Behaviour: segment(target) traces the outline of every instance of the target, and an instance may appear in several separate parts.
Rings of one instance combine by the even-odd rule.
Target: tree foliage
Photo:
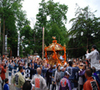
[[[3,34],[3,30],[5,30],[5,32],[4,34],[7,34],[8,38],[8,39],[7,43],[8,41],[8,46],[12,52],[12,55],[17,56],[17,40],[18,34],[17,36],[17,31],[22,29],[26,24],[27,21],[28,23],[29,24],[28,20],[26,19],[26,15],[24,11],[21,10],[22,6],[22,5],[21,1],[24,1],[22,0],[0,0],[0,14],[2,26],[1,24],[2,29],[1,27],[2,33]],[[3,42],[3,38],[2,36],[2,40]],[[3,51],[0,51],[0,54],[1,52]],[[4,22],[5,20],[5,24]],[[4,28],[5,26],[5,29]],[[0,49],[1,50],[3,49]]]
[[[67,20],[66,14],[68,10],[68,7],[67,6],[63,4],[63,5],[58,3],[54,3],[53,0],[49,0],[48,2],[45,2],[45,0],[42,0],[42,2],[40,4],[39,12],[36,17],[37,18],[37,22],[36,22],[34,30],[35,32],[35,39],[36,37],[35,44],[35,50],[36,48],[35,52],[39,53],[41,56],[42,52],[41,54],[42,50],[42,29],[44,26],[45,30],[45,37],[44,41],[45,39],[45,44],[48,45],[51,43],[52,43],[52,36],[56,36],[57,39],[59,43],[61,43],[63,46],[65,42],[66,43],[65,41],[67,41],[66,34],[67,36],[67,31],[65,25],[65,24]]]
[[[77,8],[75,14],[75,18],[73,18],[69,21],[72,22],[72,26],[70,30],[69,31],[69,36],[73,36],[72,37],[69,41],[68,47],[72,48],[71,47],[77,48],[79,49],[74,50],[70,50],[69,53],[71,56],[78,57],[84,55],[86,50],[87,49],[89,48],[90,49],[93,44],[98,45],[97,43],[99,40],[98,35],[99,37],[100,31],[99,32],[100,28],[100,18],[95,17],[95,15],[93,11],[92,13],[89,7],[89,6],[84,7],[86,8],[80,8],[77,4]],[[79,46],[80,48],[78,48]]]

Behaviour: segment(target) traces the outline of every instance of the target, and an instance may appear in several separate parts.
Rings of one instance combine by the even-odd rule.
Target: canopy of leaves
[[[98,44],[99,38],[98,38],[100,34],[100,18],[95,17],[94,12],[91,12],[90,8],[89,10],[89,6],[84,7],[86,8],[81,8],[77,5],[76,13],[75,14],[75,18],[73,18],[69,21],[72,22],[72,26],[70,30],[69,31],[69,36],[71,36],[71,39],[69,40],[68,47],[70,48],[74,47],[72,48],[78,48],[75,50],[69,50],[69,52],[68,52],[70,56],[77,57],[84,55],[86,50],[87,49],[89,48],[90,49],[93,44],[94,44],[98,46]]]
[[[38,12],[36,19],[37,17],[37,22],[36,22],[34,30],[35,32],[35,39],[36,37],[35,44],[35,50],[36,48],[35,52],[39,53],[41,56],[42,52],[42,29],[44,26],[45,30],[45,37],[44,41],[45,39],[45,44],[48,45],[51,43],[52,43],[52,36],[56,36],[57,39],[59,43],[61,43],[63,46],[65,42],[65,45],[68,39],[66,38],[67,32],[65,25],[65,24],[67,20],[66,14],[68,10],[68,7],[66,5],[57,3],[54,3],[53,0],[49,0],[48,2],[45,2],[45,0],[41,0],[43,1],[40,3],[39,14]]]
[[[22,3],[20,3],[24,0],[0,0],[0,11],[1,25],[1,31],[3,35],[3,31],[4,29],[5,31],[4,35],[5,34],[7,34],[8,38],[8,39],[7,43],[8,41],[8,46],[10,49],[11,52],[12,50],[12,55],[15,56],[17,56],[17,40],[18,36],[17,31],[22,29],[26,24],[27,22],[29,25],[29,21],[26,19],[26,15],[25,12],[21,10],[22,6]],[[2,47],[1,45],[0,54],[2,51]],[[3,37],[2,40],[3,42]],[[4,22],[5,20],[5,24]],[[4,28],[5,26],[5,29]],[[8,51],[9,53],[9,50]]]

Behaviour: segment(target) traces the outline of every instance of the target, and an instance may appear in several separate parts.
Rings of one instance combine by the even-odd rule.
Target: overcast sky
[[[75,14],[75,9],[76,3],[82,8],[87,7],[85,6],[89,6],[92,12],[93,11],[97,10],[98,11],[94,14],[98,17],[100,17],[100,0],[54,0],[54,2],[60,2],[58,3],[68,5],[67,20],[68,18],[66,26],[68,30],[71,26],[71,22],[70,24],[69,21],[70,19],[76,17],[74,16]],[[36,21],[36,15],[38,12],[39,6],[39,2],[40,4],[41,0],[24,0],[23,5],[23,10],[25,10],[27,15],[27,17],[31,22],[31,27],[33,28],[34,25]],[[49,0],[45,0],[47,1]]]

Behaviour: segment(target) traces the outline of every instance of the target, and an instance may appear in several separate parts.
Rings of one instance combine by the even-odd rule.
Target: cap
[[[70,76],[71,76],[68,71],[65,71],[66,74]]]

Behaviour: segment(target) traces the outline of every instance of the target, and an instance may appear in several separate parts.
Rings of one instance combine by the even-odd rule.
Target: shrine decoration
[[[48,47],[46,45],[44,51],[45,51],[45,57],[48,63],[50,63],[50,64],[55,64],[56,62],[57,64],[61,64],[63,62],[66,63],[66,47],[61,45],[61,44],[57,43],[57,41],[55,37],[51,37],[55,40],[52,41],[52,44],[49,45]],[[60,54],[60,51],[63,51],[64,54],[62,55]],[[60,57],[62,57],[60,58]],[[62,59],[61,59],[62,58]]]

